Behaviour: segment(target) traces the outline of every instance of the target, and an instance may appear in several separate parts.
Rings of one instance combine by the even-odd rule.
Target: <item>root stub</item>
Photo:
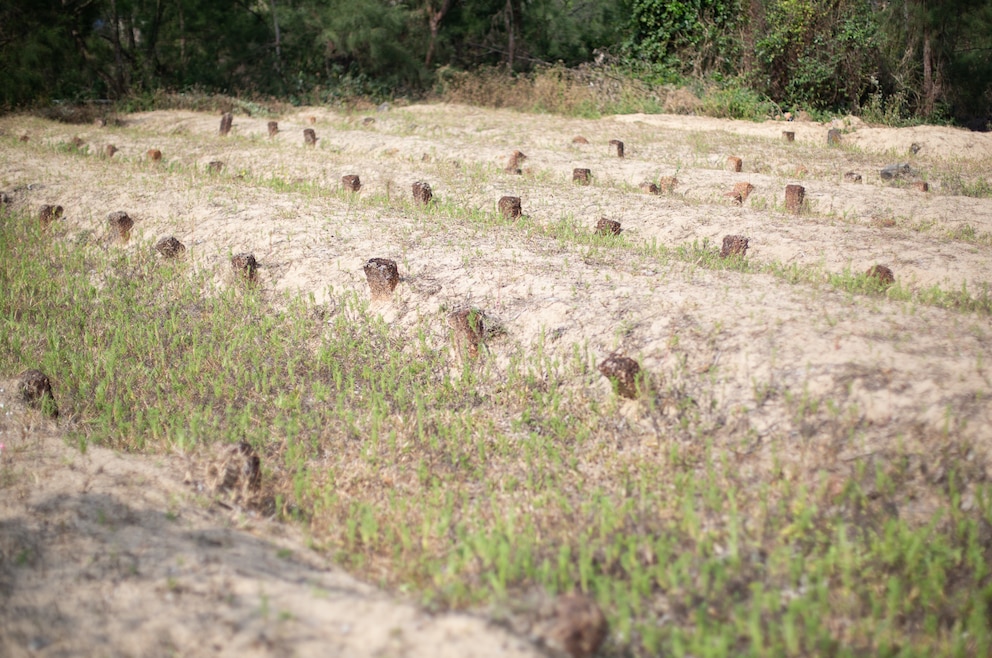
[[[723,238],[720,256],[724,258],[734,256],[743,258],[746,254],[748,248],[749,238],[738,235],[728,235]]]
[[[866,276],[871,279],[873,279],[883,286],[888,286],[895,283],[895,279],[893,271],[888,266],[878,264],[873,266],[866,271]]]
[[[279,133],[278,121],[269,121],[267,125],[268,135],[271,139],[272,138]]]
[[[50,378],[38,369],[30,369],[22,372],[18,379],[18,392],[22,400],[31,407],[36,408],[53,417],[58,417],[58,410],[54,398]]]
[[[622,230],[620,221],[611,220],[606,218],[600,218],[597,223],[595,233],[598,235],[619,235]]]
[[[233,256],[231,260],[232,268],[236,275],[249,282],[256,282],[258,265],[257,261],[252,253],[243,252]]]
[[[108,214],[107,220],[111,228],[115,231],[122,242],[128,242],[131,229],[134,223],[127,213],[123,211],[116,211]]]
[[[798,185],[787,185],[785,192],[785,203],[787,211],[793,214],[799,214],[802,209],[805,197],[805,187]]]
[[[574,658],[590,658],[597,654],[608,634],[608,622],[595,600],[584,594],[575,592],[561,595],[556,599],[554,616],[545,633],[545,641],[554,649],[565,653]]]
[[[609,144],[615,151],[615,155],[619,158],[624,158],[624,142],[620,140],[614,139],[610,140]]]
[[[499,199],[498,206],[499,212],[504,218],[514,220],[522,216],[522,206],[520,197],[508,196],[504,196]]]
[[[184,244],[174,237],[170,236],[159,239],[156,243],[155,247],[156,251],[164,257],[169,259],[176,258],[183,254],[187,250]]]
[[[61,219],[64,213],[63,207],[59,205],[43,205],[39,212],[39,218],[42,226],[47,226],[53,222]]]
[[[728,171],[735,172],[742,172],[742,158],[734,156],[729,156],[726,161],[726,167]]]
[[[591,170],[586,168],[575,168],[573,171],[573,182],[583,185],[588,185],[591,181]]]
[[[455,349],[471,358],[476,358],[479,354],[480,346],[484,345],[486,332],[484,324],[486,317],[485,313],[481,310],[473,308],[452,312],[447,318],[447,322],[453,333],[453,338]]]
[[[412,184],[412,194],[415,201],[423,205],[426,205],[430,203],[432,199],[432,190],[430,185],[427,182],[419,181]]]
[[[221,120],[220,124],[219,133],[222,137],[228,135],[231,129],[233,122],[233,114],[229,112],[223,114]]]
[[[392,293],[399,281],[398,269],[395,261],[382,258],[370,258],[364,266],[364,270],[373,300],[382,300],[391,298]]]
[[[315,147],[316,143],[318,139],[314,130],[314,129],[307,128],[303,130],[304,138],[304,142],[305,146],[311,147]]]
[[[635,360],[628,357],[612,354],[597,366],[601,374],[612,382],[617,393],[623,397],[633,399],[637,397],[637,378],[640,371],[640,366]]]
[[[351,192],[358,192],[361,188],[361,183],[359,175],[344,175],[341,180],[344,189]]]

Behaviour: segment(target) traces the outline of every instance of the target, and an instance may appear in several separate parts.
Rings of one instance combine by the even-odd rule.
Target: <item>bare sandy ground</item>
[[[208,269],[226,286],[230,253],[252,250],[262,265],[261,284],[268,291],[310,292],[321,302],[348,291],[368,295],[361,265],[371,256],[395,259],[403,277],[392,302],[372,306],[401,333],[425,320],[438,346],[448,341],[444,312],[469,303],[501,318],[508,335],[488,348],[497,368],[540,344],[552,360],[567,360],[576,348],[593,363],[617,349],[637,358],[663,387],[691,398],[714,431],[715,442],[745,453],[771,453],[800,469],[822,469],[899,445],[925,456],[948,444],[967,444],[992,478],[991,329],[989,317],[837,291],[824,285],[791,285],[769,275],[706,270],[685,262],[614,256],[608,251],[448,217],[409,203],[411,182],[426,180],[443,201],[490,212],[502,194],[521,196],[525,214],[541,225],[572,219],[589,232],[601,216],[621,221],[627,242],[675,247],[707,240],[715,250],[726,233],[750,237],[749,259],[835,272],[887,263],[904,287],[980,291],[991,281],[989,242],[959,237],[992,233],[992,199],[961,196],[960,182],[990,181],[992,136],[946,128],[879,129],[848,120],[839,149],[826,147],[827,125],[793,122],[746,123],[694,117],[622,116],[592,121],[454,106],[415,106],[370,114],[371,122],[313,107],[282,118],[276,139],[266,138],[266,119],[236,116],[231,136],[217,136],[219,116],[177,111],[129,115],[121,127],[68,126],[26,117],[0,118],[0,187],[28,209],[55,202],[67,208],[62,235],[103,237],[107,212],[126,209],[138,223],[131,244],[107,249],[147,249],[151,240],[172,234],[188,245],[191,266]],[[17,585],[5,616],[19,651],[39,637],[49,655],[70,655],[75,638],[86,648],[109,636],[124,653],[239,651],[320,653],[328,641],[345,655],[440,655],[438,646],[459,655],[528,651],[520,643],[468,617],[431,618],[304,560],[302,543],[275,539],[265,523],[219,514],[187,502],[161,466],[94,450],[84,457],[62,448],[56,439],[4,439],[46,476],[23,475],[3,493],[5,565],[25,548],[36,569],[7,568],[2,577]],[[644,444],[628,447],[649,456],[679,418],[631,401],[621,410]],[[879,179],[882,166],[906,162],[930,187],[929,193]],[[788,183],[804,184],[811,210],[799,218],[783,212],[783,193]],[[79,135],[93,154],[112,142],[121,150],[113,159],[67,154],[54,147]],[[674,175],[680,183],[670,196],[641,194],[638,183]],[[337,192],[344,174],[361,175],[363,204]],[[515,148],[527,153],[524,176],[501,171]],[[743,206],[727,198],[736,181],[756,187]],[[592,169],[593,185],[573,186],[570,173],[578,166]],[[303,148],[302,130],[311,126],[320,138],[317,149]],[[598,380],[573,382],[609,397],[608,384]],[[143,155],[150,148],[162,149],[164,162],[154,166]],[[729,155],[743,158],[740,174],[725,169]],[[625,141],[626,158],[612,154],[610,139]],[[863,174],[861,184],[843,181],[848,170]],[[286,189],[286,183],[315,185],[312,191]],[[782,142],[782,130],[796,131],[795,143]],[[220,174],[206,171],[215,159],[225,163]]]

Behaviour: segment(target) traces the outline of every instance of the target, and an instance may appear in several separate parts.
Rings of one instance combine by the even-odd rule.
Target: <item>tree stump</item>
[[[419,181],[412,184],[412,193],[414,200],[422,205],[428,205],[432,199],[432,190],[430,185],[427,182]]]
[[[574,137],[573,136],[572,143],[575,144],[589,144],[589,143],[588,139],[583,136],[579,135]]]
[[[155,162],[160,162],[162,159],[162,152],[157,149],[151,149],[146,152],[146,156],[150,161]]]
[[[270,121],[267,123],[268,137],[273,138],[278,134],[279,130],[278,121]]]
[[[734,156],[729,156],[726,161],[726,167],[728,171],[735,172],[742,172],[742,159],[738,157]]]
[[[921,192],[929,192],[929,187],[928,182],[924,181],[916,181],[913,185],[915,189]]]
[[[846,172],[843,177],[845,182],[854,183],[862,183],[862,177],[859,173],[853,172]]]
[[[223,170],[225,165],[222,161],[216,160],[208,162],[208,171],[211,173],[218,173]]]
[[[304,140],[305,146],[311,147],[315,147],[316,143],[318,139],[315,133],[314,129],[307,128],[303,132],[304,136]]]
[[[447,317],[447,322],[453,333],[453,340],[455,348],[461,355],[466,355],[470,358],[476,358],[479,354],[480,346],[484,345],[486,332],[484,324],[486,316],[484,312],[478,309],[470,308],[451,313]]]
[[[787,211],[793,214],[799,214],[802,209],[805,197],[805,189],[803,186],[791,184],[786,186],[785,195],[785,204]]]
[[[894,284],[895,280],[893,271],[888,266],[878,264],[873,266],[866,271],[866,275],[869,279],[873,279],[879,284],[886,287]]]
[[[589,185],[591,181],[591,170],[586,168],[575,168],[573,171],[573,182],[583,185]]]
[[[134,223],[127,213],[123,211],[115,211],[107,215],[107,220],[112,229],[116,231],[121,242],[125,243],[129,241],[130,231]]]
[[[84,140],[78,136],[76,136],[70,141],[71,148],[77,151],[81,150],[85,144]]]
[[[723,258],[734,256],[744,257],[748,248],[749,239],[743,236],[737,235],[728,235],[723,238],[720,256]]]
[[[118,150],[116,146],[112,144],[108,144],[105,148],[105,154],[107,158],[112,158]]]
[[[739,182],[734,185],[732,194],[735,200],[739,205],[744,203],[754,189],[753,185],[747,182]]]
[[[659,180],[658,186],[661,193],[664,194],[671,194],[677,186],[679,181],[675,176],[662,176]]]
[[[229,112],[223,114],[221,119],[219,133],[222,136],[227,136],[231,129],[233,122],[233,114]]]
[[[517,150],[512,153],[504,170],[505,172],[520,175],[522,172],[520,165],[527,157],[525,154],[518,150]]]
[[[782,131],[782,135],[785,142],[790,142],[790,143],[795,141],[795,131]]]
[[[25,134],[19,137],[19,142],[26,143],[30,140],[29,136]]]
[[[638,385],[637,380],[640,369],[639,365],[633,358],[612,354],[599,364],[598,368],[601,374],[612,382],[617,393],[623,397],[631,399],[636,398]]]
[[[62,218],[64,211],[62,206],[58,205],[43,205],[40,209],[39,216],[40,222],[43,227],[46,227],[53,222]]]
[[[609,141],[609,145],[615,149],[615,153],[618,158],[624,158],[624,142],[620,140],[614,139]]]
[[[108,121],[103,117],[97,117],[93,123],[94,126],[100,128],[106,127]]]
[[[36,369],[30,369],[21,373],[18,378],[18,392],[22,400],[31,407],[39,409],[45,414],[56,418],[59,413],[54,398],[51,382],[47,375]]]
[[[595,233],[598,235],[619,235],[622,230],[620,221],[611,220],[606,218],[600,218],[597,223]]]
[[[369,126],[374,124],[376,120],[372,117],[365,117],[361,123],[365,126]]]
[[[640,188],[642,192],[650,194],[659,194],[659,186],[649,181],[645,181],[640,184]]]
[[[841,141],[841,131],[838,129],[829,129],[827,136],[827,141],[828,145],[833,146],[840,145]]]
[[[592,658],[600,649],[608,634],[609,627],[605,616],[594,599],[584,594],[576,592],[561,595],[556,599],[554,616],[543,635],[546,643],[554,650],[568,654],[572,658]]]
[[[359,175],[344,175],[341,180],[344,189],[350,192],[358,192],[361,188],[361,183]]]
[[[317,119],[316,116],[307,116],[307,120],[310,125],[315,125]]]
[[[522,206],[520,197],[510,196],[504,196],[499,199],[498,206],[499,212],[505,219],[516,220],[522,216]]]
[[[391,298],[392,293],[399,281],[398,269],[395,261],[381,258],[371,258],[364,266],[364,270],[371,293],[372,301],[387,300]]]
[[[252,253],[242,252],[233,256],[231,260],[231,264],[236,276],[238,276],[250,283],[254,283],[257,278],[258,263]]]
[[[184,244],[174,237],[170,236],[159,239],[156,243],[155,247],[156,251],[164,257],[168,259],[176,258],[185,253],[186,249]]]

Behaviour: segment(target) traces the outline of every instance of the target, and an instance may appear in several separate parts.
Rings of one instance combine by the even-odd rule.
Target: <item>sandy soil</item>
[[[521,196],[525,214],[540,224],[572,217],[591,231],[600,216],[620,220],[628,242],[676,246],[740,233],[751,238],[748,259],[821,268],[825,273],[888,264],[904,287],[981,290],[990,282],[988,241],[955,238],[992,232],[992,199],[961,196],[959,182],[990,181],[992,136],[945,128],[879,129],[848,120],[840,149],[826,147],[827,125],[793,122],[746,123],[694,117],[622,116],[592,121],[453,106],[416,106],[369,114],[372,122],[315,108],[282,118],[276,139],[266,138],[266,119],[236,116],[230,137],[217,136],[218,116],[176,111],[131,115],[121,127],[68,126],[20,116],[0,119],[0,187],[26,208],[54,202],[65,206],[64,235],[103,237],[107,212],[126,209],[136,220],[137,239],[121,249],[148,249],[148,241],[172,234],[188,245],[192,266],[210,269],[225,286],[232,252],[253,251],[262,265],[261,283],[267,291],[307,291],[323,302],[347,290],[368,295],[361,265],[370,257],[394,258],[404,276],[392,302],[372,306],[401,332],[426,319],[439,345],[447,341],[443,310],[470,303],[500,317],[508,335],[489,349],[497,366],[542,341],[551,358],[566,358],[578,344],[596,361],[617,349],[636,357],[655,379],[692,397],[725,439],[748,451],[772,450],[765,437],[785,435],[796,440],[774,447],[777,456],[803,468],[815,435],[817,469],[901,444],[924,455],[950,443],[967,444],[992,478],[992,407],[989,403],[992,328],[988,317],[839,292],[824,286],[790,285],[771,276],[699,269],[690,263],[614,258],[606,251],[455,220],[408,204],[412,181],[427,180],[440,200],[490,212],[502,194]],[[122,653],[199,652],[317,653],[328,642],[350,655],[434,653],[441,645],[460,655],[528,651],[517,641],[466,617],[429,617],[304,559],[303,543],[273,538],[270,526],[190,504],[164,466],[93,450],[84,457],[60,446],[55,429],[30,425],[26,438],[0,438],[41,475],[23,474],[2,497],[4,564],[24,552],[37,568],[8,567],[0,576],[17,585],[4,617],[20,651],[40,637],[43,655],[67,655],[109,637]],[[930,187],[929,193],[879,179],[881,167],[906,162]],[[789,182],[805,185],[811,209],[799,218],[783,212],[783,190]],[[113,142],[121,151],[112,159],[71,155],[52,148],[79,135],[94,153]],[[666,431],[640,403],[629,403],[623,413],[646,433]],[[336,192],[344,174],[360,174],[363,200],[391,199],[362,205]],[[680,182],[672,195],[642,195],[637,184],[675,174]],[[524,176],[501,171],[515,148],[527,153]],[[734,204],[726,194],[741,180],[756,187],[743,206]],[[570,183],[573,167],[590,167],[595,182],[586,188]],[[303,148],[302,130],[310,126],[320,138],[317,149]],[[310,192],[284,190],[271,179],[318,186]],[[727,156],[743,158],[742,173],[726,172]],[[800,414],[798,400],[807,396],[824,404]],[[626,158],[613,156],[610,139],[625,141]],[[164,163],[146,162],[149,148],[162,149]],[[863,174],[861,184],[843,181],[848,170]],[[796,131],[795,143],[783,143],[782,130]],[[224,161],[223,172],[207,173],[213,160]]]

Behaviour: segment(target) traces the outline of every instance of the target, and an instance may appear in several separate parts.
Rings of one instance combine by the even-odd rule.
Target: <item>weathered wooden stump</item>
[[[575,592],[560,595],[556,601],[554,615],[543,635],[546,644],[555,651],[564,653],[573,658],[591,658],[596,655],[607,637],[609,629],[607,619],[594,599],[587,595]]]
[[[654,183],[647,181],[640,183],[640,188],[642,192],[650,194],[659,194],[660,190],[658,186]]]
[[[25,143],[29,142],[30,138],[29,136],[25,134],[19,137],[19,142]]]
[[[311,147],[315,147],[316,143],[318,139],[316,135],[315,130],[308,128],[303,131],[304,136],[304,140],[305,146]]]
[[[795,131],[782,131],[783,140],[790,143],[795,141]]]
[[[56,418],[59,413],[54,398],[51,382],[48,376],[36,369],[30,369],[21,373],[18,378],[18,394],[25,403],[34,408],[39,409],[45,414]]]
[[[734,199],[739,205],[744,203],[754,189],[753,185],[747,182],[739,182],[734,185],[732,193],[731,193]]]
[[[44,205],[40,208],[39,215],[40,222],[43,227],[46,227],[53,222],[62,218],[64,211],[62,206],[58,205]]]
[[[162,159],[162,152],[157,149],[151,149],[146,152],[146,156],[149,161],[154,162],[160,162]]]
[[[208,171],[212,173],[219,173],[224,169],[225,165],[222,161],[216,160],[208,162]]]
[[[866,276],[871,279],[873,279],[879,284],[883,286],[888,286],[894,284],[895,280],[893,271],[888,266],[878,264],[873,266],[866,271]]]
[[[220,124],[219,133],[222,136],[227,136],[232,128],[233,122],[233,114],[229,112],[223,114],[221,120]]]
[[[127,213],[123,211],[116,211],[108,214],[107,220],[111,228],[116,231],[120,240],[125,243],[129,240],[131,230],[134,223]]]
[[[381,258],[371,258],[364,266],[364,271],[370,288],[373,301],[386,300],[391,298],[392,293],[399,281],[398,269],[395,261]]]
[[[279,130],[278,121],[270,121],[267,123],[268,137],[273,138],[278,134]]]
[[[799,214],[802,209],[805,197],[805,188],[799,185],[791,184],[786,186],[785,195],[785,204],[787,211],[793,214]]]
[[[486,333],[484,324],[486,317],[485,313],[481,310],[473,308],[452,312],[447,317],[447,322],[452,331],[452,336],[455,348],[461,355],[466,355],[470,358],[476,358],[479,354],[480,347],[484,345]]]
[[[236,276],[238,276],[251,283],[255,282],[257,278],[258,263],[253,254],[253,253],[242,252],[233,256],[231,260],[232,268]]]
[[[609,145],[615,149],[615,155],[619,158],[624,158],[624,142],[620,140],[614,139],[609,141]]]
[[[504,196],[499,199],[498,206],[499,211],[503,218],[514,220],[522,217],[522,206],[520,197],[510,196]]]
[[[107,158],[112,158],[118,150],[116,146],[112,144],[108,144],[105,148],[105,154]]]
[[[723,238],[720,256],[723,258],[734,256],[744,257],[748,248],[749,240],[747,237],[736,235],[728,235]]]
[[[366,117],[362,120],[362,124],[365,126],[369,126],[375,123],[375,119],[372,117]]]
[[[916,181],[913,185],[915,189],[921,192],[929,192],[929,186],[928,182],[924,181]]]
[[[640,370],[640,366],[635,360],[628,357],[615,354],[611,354],[604,361],[599,364],[598,368],[601,374],[613,383],[615,391],[623,397],[633,399],[637,397],[637,380]]]
[[[83,146],[85,145],[85,141],[81,138],[79,136],[75,136],[70,143],[71,148],[77,151],[82,150]]]
[[[598,235],[619,235],[622,230],[620,221],[611,220],[606,218],[602,218],[598,220],[595,233]]]
[[[586,168],[575,168],[573,171],[573,182],[583,185],[589,185],[591,182],[591,170]]]
[[[848,172],[844,174],[843,178],[845,182],[854,183],[862,183],[862,178],[861,174],[854,172]]]
[[[658,185],[659,189],[662,194],[671,194],[677,186],[679,182],[677,178],[673,176],[664,176],[660,177]]]
[[[726,167],[728,171],[735,172],[742,172],[742,158],[734,156],[729,156],[726,161]]]
[[[185,253],[186,249],[184,244],[174,237],[164,237],[158,240],[155,245],[155,250],[164,257],[168,259],[176,258]]]
[[[505,172],[520,175],[522,172],[520,165],[527,157],[525,154],[518,150],[516,150],[511,155],[504,170]]]
[[[588,139],[583,136],[579,135],[574,137],[573,136],[572,143],[575,144],[589,144],[589,143]]]
[[[343,188],[350,192],[358,192],[361,188],[361,183],[359,175],[346,175],[341,178]]]
[[[796,166],[795,175],[799,177],[803,177],[807,175],[809,171],[807,167],[803,165]]]
[[[412,193],[414,200],[422,205],[428,205],[432,199],[432,190],[430,185],[427,182],[419,181],[412,184]]]
[[[317,120],[316,116],[307,116],[307,120],[310,125],[315,125],[315,124]]]
[[[833,146],[840,145],[841,141],[841,131],[838,129],[829,129],[827,136],[827,141],[828,145]]]

